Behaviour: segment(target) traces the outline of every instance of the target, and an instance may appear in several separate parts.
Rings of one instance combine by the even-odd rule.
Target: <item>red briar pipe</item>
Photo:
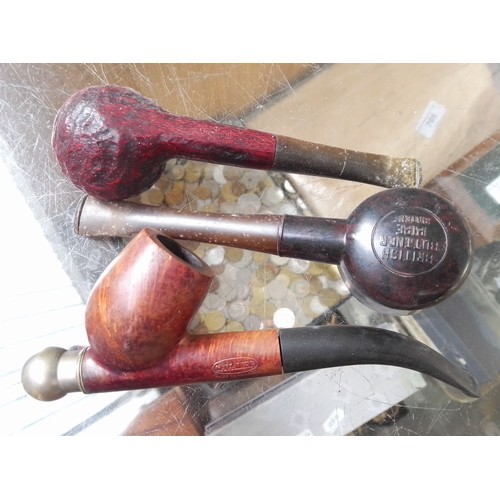
[[[473,398],[479,396],[477,384],[468,373],[425,345],[400,334],[376,328],[352,326],[344,327],[336,326],[308,327],[200,335],[186,334],[190,321],[207,292],[213,277],[211,269],[196,256],[170,239],[151,230],[143,230],[132,240],[99,278],[89,298],[86,310],[86,326],[90,347],[66,349],[50,347],[30,358],[22,369],[22,382],[27,393],[42,401],[56,400],[69,392],[81,391],[87,393],[127,390],[216,381],[229,381],[337,366],[361,364],[383,364],[399,366],[420,371],[454,386]]]
[[[192,240],[241,248],[295,258],[338,264],[341,275],[352,294],[371,308],[393,314],[403,314],[435,305],[454,293],[467,277],[472,261],[472,240],[466,221],[451,203],[430,191],[410,188],[395,188],[382,191],[363,201],[346,220],[313,217],[185,212],[127,202],[104,202],[87,196],[81,203],[75,218],[76,233],[86,236],[132,236],[145,227],[155,229],[174,239]]]
[[[385,187],[419,187],[421,182],[421,168],[419,162],[410,158],[399,158],[354,151],[317,144],[263,132],[173,115],[160,108],[156,103],[130,88],[107,85],[84,88],[74,94],[62,105],[55,118],[52,140],[53,149],[64,174],[78,187],[95,197],[106,200],[122,200],[138,194],[150,188],[163,172],[166,160],[173,158],[184,158],[213,163],[259,169],[337,178]]]

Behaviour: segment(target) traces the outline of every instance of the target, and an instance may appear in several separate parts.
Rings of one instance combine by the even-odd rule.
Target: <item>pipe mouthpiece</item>
[[[387,176],[390,180],[390,186],[396,188],[420,188],[422,184],[422,168],[421,164],[417,159],[409,158],[393,158],[390,167],[387,168]],[[391,178],[391,174],[393,174],[393,178]]]
[[[416,340],[394,331],[371,327],[355,326],[318,326],[286,329],[280,331],[280,343],[283,360],[283,366],[286,373],[338,366],[376,364],[396,366],[417,371],[453,386],[472,398],[480,398],[480,390],[478,384],[465,369],[451,362],[439,352]]]

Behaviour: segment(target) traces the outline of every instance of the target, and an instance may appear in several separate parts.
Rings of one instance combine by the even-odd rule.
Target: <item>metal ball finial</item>
[[[67,394],[61,387],[58,378],[57,372],[60,359],[66,350],[59,347],[49,347],[28,359],[22,370],[21,380],[25,390],[29,394],[33,397],[41,401],[53,401],[61,398]]]

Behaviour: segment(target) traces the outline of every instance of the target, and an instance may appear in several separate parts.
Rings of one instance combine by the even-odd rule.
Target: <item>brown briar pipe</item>
[[[435,305],[455,292],[468,275],[472,260],[472,239],[466,221],[450,202],[430,191],[411,188],[395,188],[382,191],[363,201],[346,220],[313,217],[185,212],[127,202],[105,202],[87,196],[83,199],[75,216],[75,229],[78,234],[86,236],[132,236],[145,227],[155,229],[174,239],[190,240],[235,247],[289,257],[339,264],[340,273],[351,293],[371,308],[393,314],[403,314]]]
[[[213,278],[212,270],[196,256],[169,238],[146,228],[133,239],[103,273],[93,288],[86,309],[85,321],[90,346],[65,349],[51,346],[29,359],[22,370],[22,382],[27,393],[42,401],[55,400],[70,392],[81,391],[85,393],[139,389],[175,385],[229,381],[338,366],[362,364],[382,364],[398,366],[422,372],[454,386],[473,397],[480,397],[477,385],[468,373],[425,345],[398,333],[375,328],[355,326],[325,326],[195,335],[186,333],[191,319],[206,295]]]
[[[166,159],[183,158],[213,163],[267,170],[329,177],[366,183],[384,187],[419,187],[421,182],[421,168],[419,162],[410,158],[398,158],[337,148],[258,131],[173,115],[160,108],[157,103],[129,88],[109,85],[84,88],[72,95],[59,109],[54,123],[52,141],[54,152],[63,172],[77,186],[93,196],[107,200],[122,200],[138,194],[150,188],[163,172]]]

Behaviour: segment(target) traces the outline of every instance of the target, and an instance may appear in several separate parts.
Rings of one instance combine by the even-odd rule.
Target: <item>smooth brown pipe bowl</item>
[[[144,230],[136,236],[99,279],[87,305],[86,323],[90,346],[65,349],[50,347],[31,357],[22,369],[22,383],[28,394],[42,401],[56,400],[69,392],[81,391],[87,393],[139,389],[197,383],[230,381],[339,366],[362,364],[378,364],[398,366],[422,372],[458,388],[469,396],[478,397],[479,391],[476,383],[466,371],[427,346],[398,333],[376,328],[357,326],[339,326],[305,327],[195,335],[188,332],[189,323],[208,290],[213,275],[202,261],[170,239],[150,230]]]
[[[53,127],[52,144],[55,154],[64,174],[77,186],[93,196],[106,200],[122,200],[138,194],[152,186],[162,173],[166,160],[173,158],[187,158],[200,161],[266,170],[330,177],[371,184],[384,187],[420,187],[421,169],[419,162],[410,158],[398,158],[331,147],[262,132],[174,115],[160,108],[158,104],[130,88],[106,85],[85,88],[72,95],[59,109]]]
[[[193,317],[204,299],[214,276],[212,271],[204,262],[172,240],[149,230],[144,230],[139,233],[107,268],[94,286],[87,303],[85,322],[87,333],[95,361],[110,367],[129,371],[147,368],[157,363],[183,338]]]

